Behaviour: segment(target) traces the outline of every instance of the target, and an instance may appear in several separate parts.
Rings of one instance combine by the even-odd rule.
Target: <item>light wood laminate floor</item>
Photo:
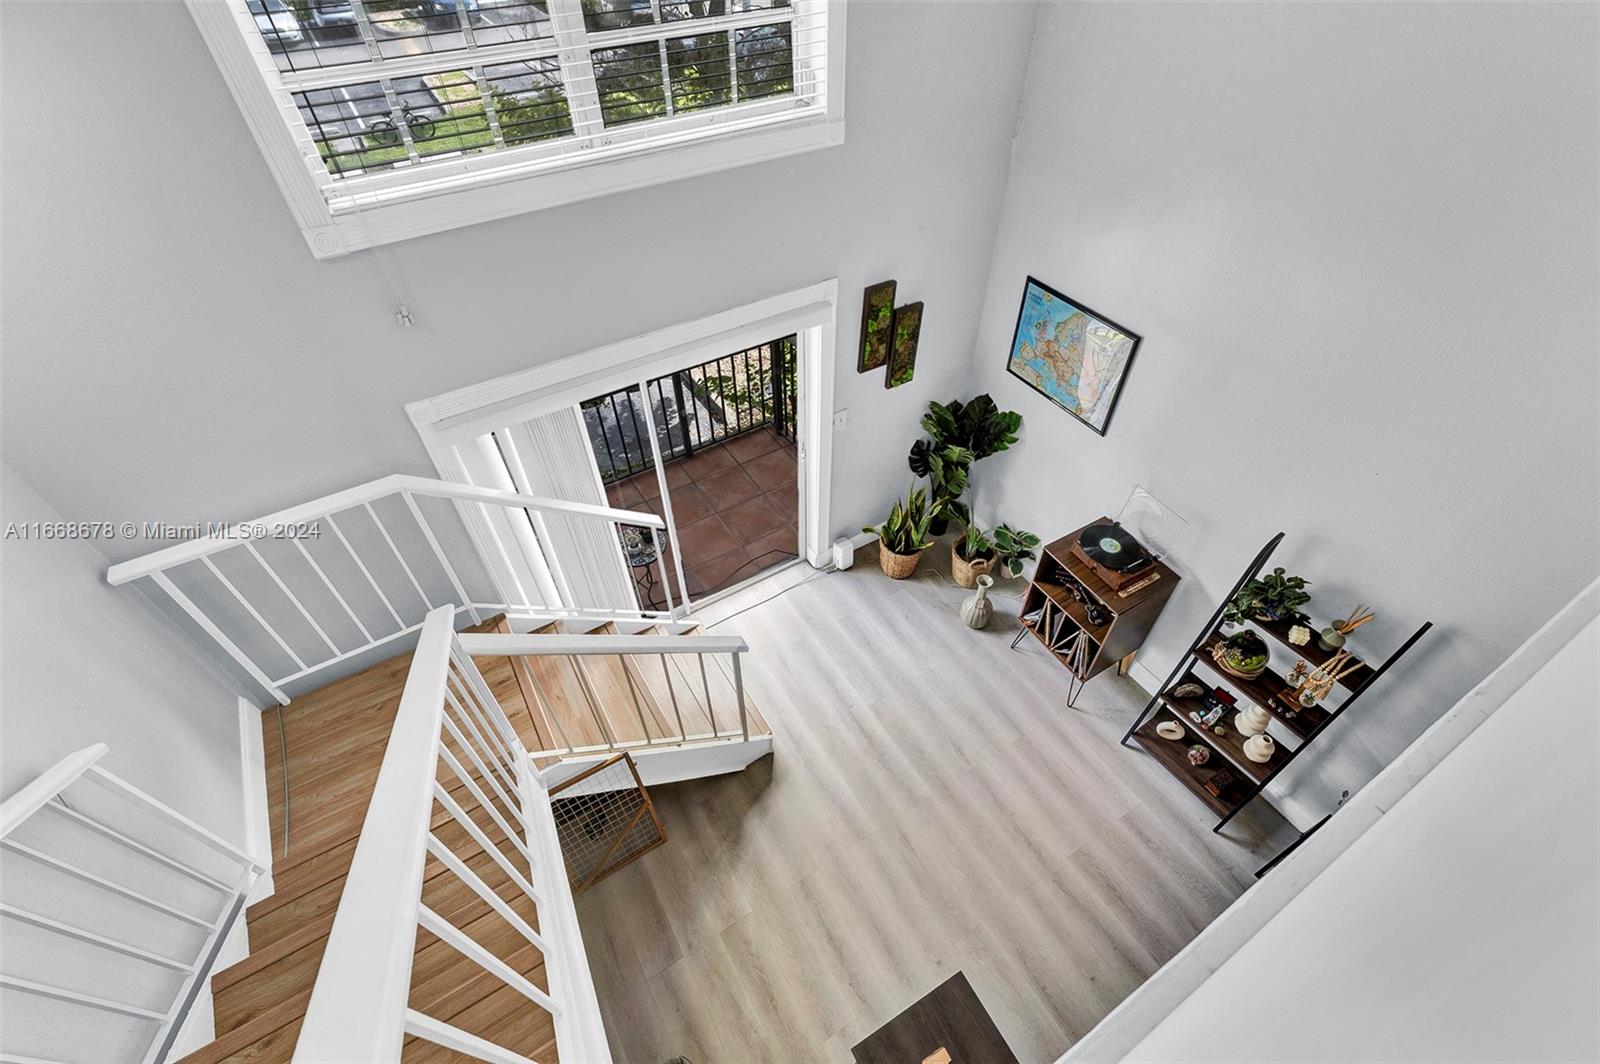
[[[741,612],[707,629],[748,638],[746,677],[775,734],[775,755],[736,775],[652,788],[670,841],[583,895],[577,910],[616,1058],[632,1062],[849,1061],[850,1047],[960,969],[966,975],[1021,1061],[1052,1061],[1237,897],[1260,864],[1293,838],[1289,825],[1259,801],[1218,837],[1209,814],[1150,758],[1117,742],[1145,698],[1131,681],[1103,674],[1068,709],[1064,673],[1032,639],[1011,652],[1017,591],[998,600],[996,622],[983,632],[966,630],[954,611],[964,594],[929,571],[939,546],[912,581],[890,582],[866,549],[850,572],[822,575],[800,566],[701,612],[702,621]]]

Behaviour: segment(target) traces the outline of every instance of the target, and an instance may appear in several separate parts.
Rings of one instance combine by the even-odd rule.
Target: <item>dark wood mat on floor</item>
[[[854,1047],[852,1051],[856,1064],[1017,1064],[1017,1060],[962,972],[956,974]]]

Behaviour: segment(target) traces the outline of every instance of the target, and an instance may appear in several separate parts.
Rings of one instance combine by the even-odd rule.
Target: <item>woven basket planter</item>
[[[885,574],[892,579],[906,579],[914,574],[923,551],[905,555],[893,553],[880,541],[878,554],[881,568]]]
[[[951,549],[952,576],[958,586],[969,589],[977,587],[977,577],[991,572],[993,558],[980,558],[969,562],[961,557],[953,543]]]

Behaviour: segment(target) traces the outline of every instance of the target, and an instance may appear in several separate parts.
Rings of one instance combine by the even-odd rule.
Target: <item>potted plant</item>
[[[1213,657],[1223,671],[1240,678],[1252,679],[1261,675],[1268,666],[1269,652],[1264,640],[1252,630],[1245,629],[1227,638],[1214,648]]]
[[[1240,589],[1224,611],[1223,622],[1231,626],[1237,626],[1252,618],[1267,622],[1279,622],[1299,617],[1301,607],[1310,602],[1311,596],[1305,589],[1309,583],[1301,577],[1287,575],[1284,567],[1277,567],[1263,578],[1250,580]]]
[[[977,525],[969,524],[962,535],[952,543],[952,574],[956,583],[963,588],[973,588],[977,586],[977,578],[989,571],[994,562],[995,545],[988,535]]]
[[[1016,578],[1022,575],[1026,562],[1034,560],[1041,541],[1040,537],[1030,532],[1013,529],[1005,524],[1000,524],[992,533],[995,554],[994,567],[1010,578]]]
[[[968,485],[968,474],[972,463],[1009,448],[1016,440],[1022,416],[1015,412],[999,410],[990,395],[982,394],[967,402],[953,401],[947,405],[931,401],[921,424],[930,438],[916,441],[907,458],[915,476],[928,477],[933,499],[933,535],[943,535],[952,516],[965,524],[971,520],[966,505],[960,500]]]
[[[879,560],[884,573],[892,579],[906,579],[914,573],[920,556],[933,542],[928,533],[931,517],[928,509],[926,491],[920,488],[913,488],[904,502],[897,499],[883,525],[864,527],[863,531],[879,536]]]

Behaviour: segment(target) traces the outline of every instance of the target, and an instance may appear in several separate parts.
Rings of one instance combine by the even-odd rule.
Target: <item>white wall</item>
[[[8,467],[0,466],[0,530],[19,530],[0,540],[0,797],[8,797],[67,754],[101,741],[110,748],[99,764],[235,845],[266,856],[245,821],[243,742],[250,737],[259,815],[265,810],[258,716],[217,666],[141,594],[104,583],[105,558],[84,540],[34,538],[38,526],[63,519]],[[126,902],[9,852],[0,857],[8,902],[170,957],[198,959],[205,934],[141,906]],[[2,930],[8,974],[165,1012],[181,990],[181,977],[8,920]],[[0,995],[0,1038],[4,1051],[30,1057],[137,1060],[153,1037],[151,1024],[24,994]],[[216,893],[85,831],[46,808],[21,827],[19,839],[192,914],[211,917],[224,902]],[[82,782],[69,790],[71,805],[215,876],[234,877],[238,869],[124,803]],[[209,988],[192,1016],[197,1039],[211,1029]],[[217,968],[247,954],[242,920]]]
[[[1355,790],[1597,573],[1596,78],[1594,5],[1044,4],[1039,21],[976,354],[974,385],[1025,416],[1021,445],[977,467],[979,515],[1058,536],[1117,506],[1141,482],[1202,527],[1198,547],[1175,562],[1185,578],[1140,656],[1163,677],[1255,551],[1278,529],[1289,533],[1277,560],[1314,581],[1312,612],[1328,618],[1365,601],[1379,614],[1353,644],[1370,656],[1392,648],[1426,618],[1439,626],[1294,769],[1282,807],[1303,825],[1332,808],[1342,788]],[[1107,436],[1102,439],[1004,371],[1025,275],[1032,274],[1144,336]],[[1532,542],[1527,562],[1503,553]]]
[[[1141,1061],[1592,1061],[1600,1058],[1600,1033],[1593,1010],[1600,997],[1600,907],[1600,728],[1594,682],[1600,647],[1600,622],[1591,621],[1568,645],[1122,1059]]]
[[[852,3],[848,9],[848,142],[841,147],[414,240],[387,253],[414,301],[415,328],[397,327],[371,254],[318,264],[311,257],[183,6],[166,3],[3,4],[3,166],[7,202],[28,205],[3,216],[6,459],[69,517],[184,521],[247,517],[390,472],[434,473],[402,404],[837,275],[843,297],[836,403],[852,415],[835,448],[834,524],[846,531],[873,519],[910,480],[903,457],[928,399],[956,396],[967,375],[1035,8],[1032,3]],[[862,287],[895,276],[903,298],[927,303],[916,381],[887,393],[881,374],[855,375],[853,345]],[[117,560],[147,548],[121,540],[106,549]],[[965,71],[959,93],[946,91],[944,69]]]
[[[231,842],[246,849],[237,691],[211,662],[140,594],[110,588],[104,581],[104,558],[84,541],[5,539],[0,544],[0,793],[9,796],[68,753],[100,741],[110,747],[102,765]],[[6,466],[0,486],[0,528],[62,518]]]

